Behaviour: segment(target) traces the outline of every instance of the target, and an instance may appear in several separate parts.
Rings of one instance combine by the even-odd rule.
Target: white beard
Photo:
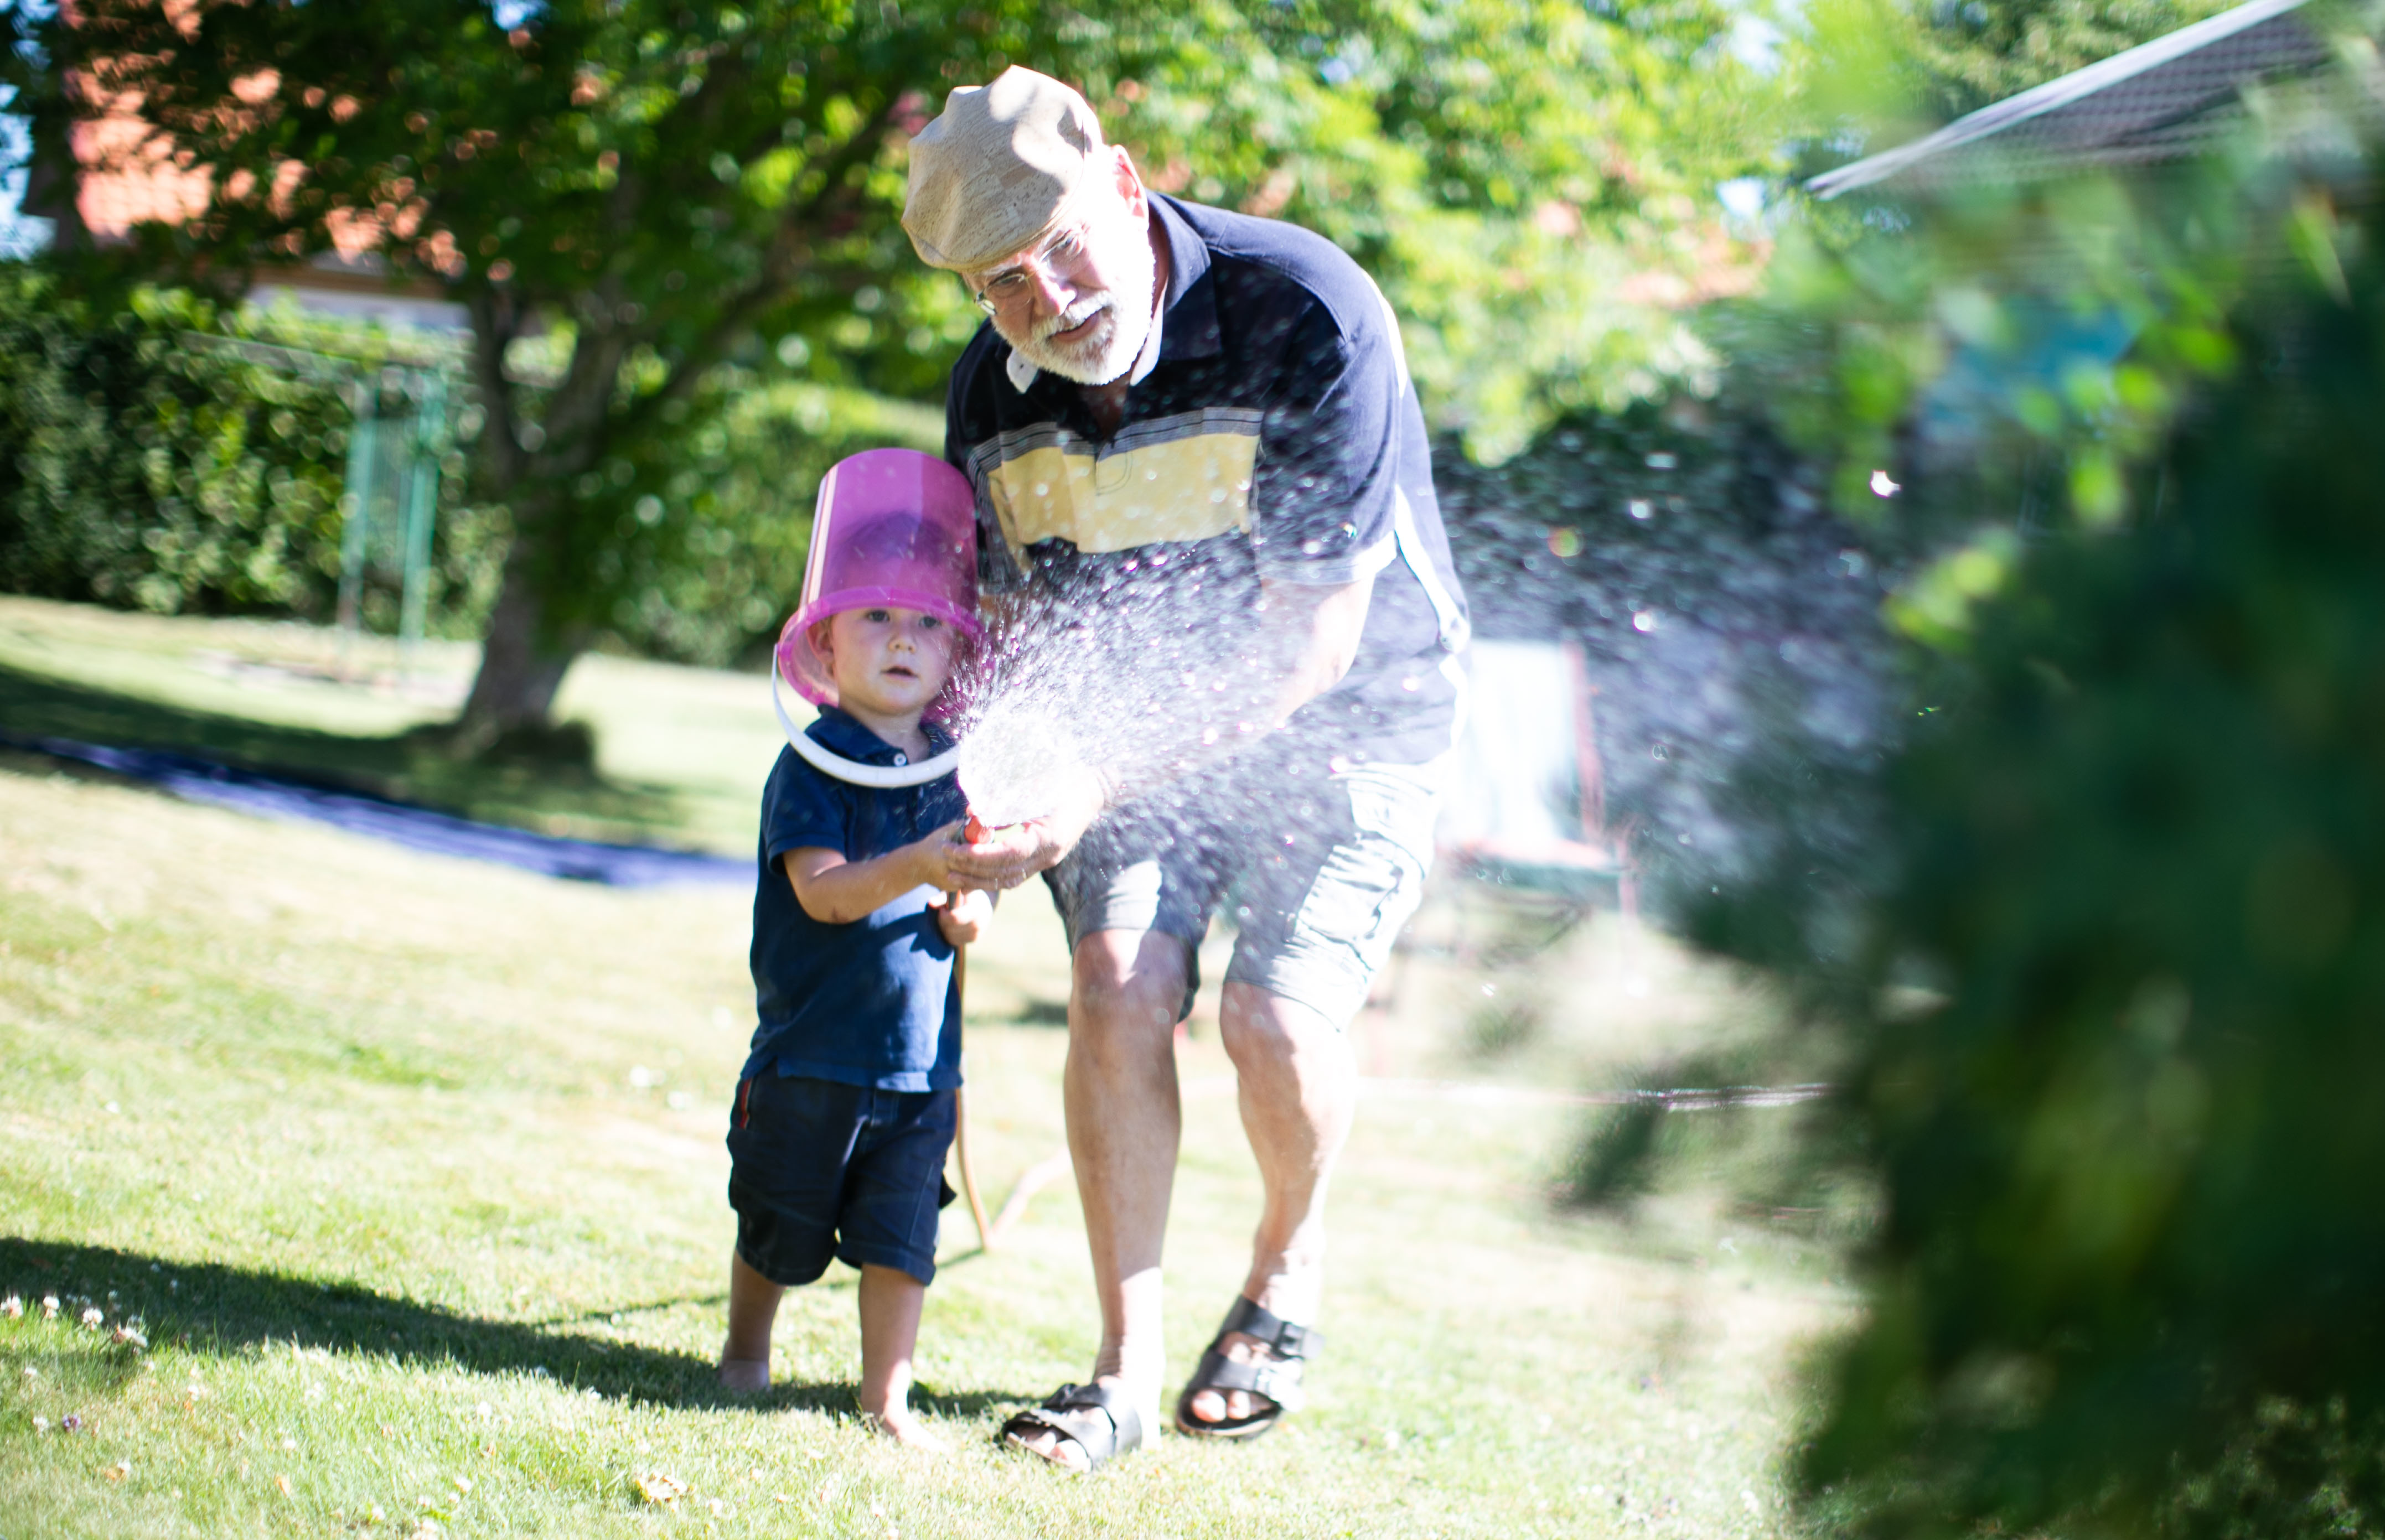
[[[1121,239],[1116,259],[1103,266],[1121,272],[1115,288],[1080,292],[1067,310],[1038,327],[1030,337],[1005,336],[1018,355],[1035,367],[1083,385],[1104,385],[1126,376],[1146,342],[1155,318],[1156,263],[1145,226],[1136,225],[1131,242]],[[1054,335],[1093,320],[1088,334],[1065,344],[1052,341]]]

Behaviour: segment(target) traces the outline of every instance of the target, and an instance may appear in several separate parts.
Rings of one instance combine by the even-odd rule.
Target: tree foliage
[[[184,291],[141,288],[106,307],[65,293],[52,274],[0,268],[0,590],[172,613],[275,615],[327,623],[333,615],[342,566],[341,470],[352,422],[351,379],[376,378],[387,363],[445,368],[454,358],[424,339],[283,310],[223,309]],[[650,542],[628,547],[627,599],[606,617],[611,641],[649,656],[715,666],[740,658],[774,629],[804,568],[808,521],[789,516],[790,488],[808,487],[841,454],[896,442],[934,452],[942,443],[941,415],[863,391],[791,379],[758,384],[751,371],[729,368],[708,377],[705,389],[725,396],[677,446],[668,487],[690,510],[688,536],[668,553]],[[496,592],[510,531],[505,509],[470,502],[467,456],[483,423],[469,406],[456,416],[462,441],[445,455],[426,598],[430,628],[441,636],[479,637]],[[361,595],[364,626],[386,633],[398,626],[396,573],[368,563]]]
[[[1795,133],[1805,142],[1804,168],[1816,170],[1894,143],[2227,9],[2241,0],[1817,0],[1787,53]]]
[[[1935,0],[1915,15],[1912,33],[1916,66],[1926,85],[1924,102],[1949,120],[2231,7],[2231,0]]]
[[[1291,219],[1328,234],[1378,278],[1402,318],[1411,368],[1435,426],[1456,432],[1479,458],[1505,460],[1560,416],[1712,385],[1715,359],[1683,319],[1687,306],[1754,285],[1765,248],[1756,231],[1734,230],[1715,195],[1719,183],[1774,172],[1779,122],[1768,81],[1731,50],[1740,13],[1710,0],[1596,6],[1456,0],[1430,5],[1298,3],[1207,10],[1190,37],[1121,38],[1129,74],[1096,103],[1162,188]]]
[[[882,222],[884,152],[940,61],[968,59],[1013,23],[997,8],[972,29],[931,11],[913,21],[893,7],[690,7],[670,3],[553,3],[507,31],[483,7],[431,0],[398,0],[357,9],[292,4],[182,6],[98,0],[31,26],[46,65],[19,89],[37,123],[129,100],[181,161],[207,170],[209,206],[188,226],[144,230],[142,256],[194,270],[235,272],[347,244],[370,246],[395,274],[439,282],[471,311],[484,489],[510,509],[515,533],[467,721],[482,737],[543,715],[570,658],[626,593],[641,551],[664,552],[693,531],[690,517],[639,518],[717,368],[810,313],[846,308],[865,274],[893,267],[899,235]],[[544,331],[569,339],[553,372],[518,367],[515,347]]]
[[[62,155],[68,125],[109,105],[135,106],[168,155],[208,173],[209,206],[188,225],[144,230],[137,260],[217,281],[339,245],[368,245],[395,275],[436,283],[471,310],[475,380],[489,424],[478,454],[479,495],[509,507],[516,534],[468,718],[478,732],[539,717],[576,648],[644,601],[639,586],[706,545],[680,450],[731,398],[719,370],[793,374],[930,399],[977,319],[954,284],[914,262],[898,228],[905,143],[949,88],[1022,60],[1079,83],[1161,188],[1311,222],[1361,255],[1410,319],[1410,352],[1439,418],[1495,456],[1568,407],[1644,394],[1710,362],[1667,306],[1747,281],[1754,269],[1710,197],[1716,181],[1770,165],[1766,94],[1727,47],[1734,13],[1717,0],[1517,7],[1482,1],[1305,0],[1243,6],[1192,0],[1105,16],[1009,0],[868,6],[689,4],[684,0],[551,0],[509,30],[467,0],[364,0],[346,6],[90,0],[44,21],[17,6],[9,76],[47,154]]]

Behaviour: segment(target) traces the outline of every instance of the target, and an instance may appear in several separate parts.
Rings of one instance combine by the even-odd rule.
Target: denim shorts
[[[1105,929],[1162,932],[1187,943],[1187,984],[1179,1016],[1189,1012],[1199,983],[1197,950],[1213,915],[1224,906],[1239,934],[1226,977],[1313,1009],[1341,1027],[1355,1017],[1403,925],[1419,903],[1433,851],[1433,831],[1448,756],[1422,765],[1343,764],[1315,755],[1258,750],[1105,813],[1076,849],[1046,876],[1072,949],[1080,936]]]
[[[740,1082],[727,1142],[732,1161],[728,1198],[739,1219],[737,1251],[750,1268],[774,1283],[793,1287],[818,1280],[833,1256],[856,1268],[868,1263],[896,1268],[925,1284],[932,1281],[940,1208],[954,1197],[942,1175],[956,1126],[955,1092],[893,1092],[766,1072]]]

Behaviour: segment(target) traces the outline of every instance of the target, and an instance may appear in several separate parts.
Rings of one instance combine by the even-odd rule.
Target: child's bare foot
[[[896,1408],[881,1413],[863,1413],[863,1421],[875,1431],[905,1447],[940,1454],[949,1452],[949,1446],[906,1408]]]
[[[770,1366],[768,1359],[744,1359],[729,1357],[725,1352],[718,1367],[718,1380],[723,1388],[734,1394],[750,1395],[768,1391],[770,1381]]]

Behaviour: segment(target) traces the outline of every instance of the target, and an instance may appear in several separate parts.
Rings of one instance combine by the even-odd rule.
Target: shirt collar
[[[805,734],[840,757],[864,764],[893,767],[907,763],[907,756],[868,729],[858,719],[836,706],[821,705]],[[932,753],[941,753],[952,744],[949,735],[937,722],[923,720],[922,726]]]
[[[1185,358],[1215,355],[1220,348],[1212,285],[1205,282],[1210,265],[1207,246],[1167,194],[1149,193],[1150,205],[1159,220],[1169,255],[1169,277],[1160,312],[1127,377],[1130,385],[1142,383],[1163,357]],[[1004,370],[1014,389],[1023,394],[1032,386],[1042,372],[1012,348],[1007,354]]]
[[[1175,198],[1155,192],[1150,199],[1161,220],[1170,255],[1169,283],[1159,328],[1162,341],[1157,349],[1146,348],[1155,364],[1160,355],[1172,359],[1215,356],[1221,351],[1213,283],[1208,281],[1211,265],[1209,247],[1183,215]]]

